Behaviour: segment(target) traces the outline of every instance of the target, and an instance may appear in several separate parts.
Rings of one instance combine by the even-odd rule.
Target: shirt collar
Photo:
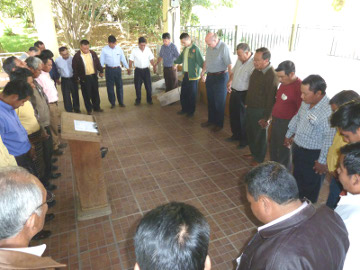
[[[324,103],[327,104],[329,103],[329,101],[326,95],[326,93],[321,100],[313,107],[310,109],[310,104],[308,104],[310,110],[315,110],[320,107],[323,106]]]
[[[42,244],[42,245],[35,246],[22,248],[0,248],[2,250],[6,250],[13,251],[22,252],[30,254],[41,257],[43,254],[46,248],[46,244]]]
[[[307,200],[306,202],[305,200],[302,205],[295,210],[289,213],[274,220],[262,226],[258,227],[258,231],[260,231],[274,225],[283,221],[290,218],[291,217],[298,213],[305,208],[308,204]]]
[[[354,205],[360,205],[360,194],[352,194],[348,192],[347,195],[342,195],[339,202],[338,201],[338,206],[341,205],[351,204]]]
[[[217,44],[214,48],[215,49],[219,49],[221,41],[220,39]]]
[[[269,61],[269,65],[265,68],[262,70],[261,70],[264,75],[271,67],[272,67],[270,62]]]
[[[90,50],[87,54],[84,53],[80,50],[81,55],[85,56],[90,54]]]
[[[13,107],[10,105],[1,100],[0,101],[0,106],[4,108],[9,111],[13,110]]]

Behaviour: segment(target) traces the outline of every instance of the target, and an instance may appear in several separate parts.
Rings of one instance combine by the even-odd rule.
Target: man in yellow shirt
[[[7,149],[3,143],[3,142],[0,135],[0,167],[14,166],[18,166],[17,165],[16,161],[13,155],[9,154],[8,150]]]
[[[338,179],[338,176],[336,171],[338,167],[339,158],[340,154],[339,149],[343,146],[348,143],[344,139],[339,130],[338,130],[334,137],[333,142],[328,152],[327,159],[328,170],[331,175],[330,189],[328,197],[326,204],[329,208],[335,209],[340,198],[339,195],[343,188],[341,184]],[[359,99],[359,94],[352,90],[343,90],[334,96],[330,101],[331,108],[333,112],[337,111],[340,106],[352,100]]]

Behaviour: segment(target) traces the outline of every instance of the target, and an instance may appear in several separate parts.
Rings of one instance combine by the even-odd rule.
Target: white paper
[[[86,121],[74,120],[74,124],[76,132],[77,131],[90,132],[94,133],[98,133],[98,131],[97,126],[95,122]]]

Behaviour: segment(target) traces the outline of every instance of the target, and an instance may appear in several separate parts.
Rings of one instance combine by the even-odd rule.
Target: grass
[[[30,37],[27,35],[18,35],[8,36],[2,35],[4,36],[0,37],[0,42],[4,51],[9,52],[24,52],[28,51],[29,47],[33,46],[34,42],[36,42],[37,39],[33,38],[35,37]]]

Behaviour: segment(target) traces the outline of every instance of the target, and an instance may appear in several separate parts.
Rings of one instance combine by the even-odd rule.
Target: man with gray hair
[[[241,43],[237,45],[237,52],[238,58],[236,63],[232,70],[229,80],[227,84],[227,89],[228,93],[231,93],[230,98],[229,106],[230,114],[230,121],[232,136],[226,139],[228,141],[239,141],[239,145],[238,148],[243,148],[247,146],[247,141],[245,125],[245,100],[249,84],[249,80],[252,73],[254,69],[253,58],[253,54],[250,49],[249,45],[245,43]]]
[[[227,92],[226,87],[231,71],[231,61],[230,52],[228,46],[218,38],[217,34],[209,32],[206,36],[205,41],[207,45],[206,53],[206,57],[201,74],[202,80],[204,83],[206,80],[206,86],[208,105],[208,120],[200,125],[203,127],[212,127],[212,132],[218,132],[223,128],[225,107]],[[207,77],[205,77],[205,72],[207,72]]]
[[[47,203],[53,199],[53,197],[47,198],[47,193],[45,189],[38,179],[24,169],[19,167],[6,167],[0,169],[0,268],[13,269],[47,269],[53,267],[64,267],[67,265],[59,264],[48,257],[41,258],[46,246],[45,244],[29,248],[28,246],[30,241],[37,233],[41,231],[44,225],[45,215],[48,208]]]
[[[296,180],[284,166],[272,161],[264,163],[253,169],[246,175],[245,180],[247,187],[247,197],[253,213],[258,220],[265,224],[258,228],[256,235],[252,238],[242,254],[237,260],[238,264],[237,270],[264,269],[281,269],[336,270],[342,269],[349,244],[348,235],[344,224],[339,215],[325,205],[317,209],[307,200],[299,201],[299,193]]]

